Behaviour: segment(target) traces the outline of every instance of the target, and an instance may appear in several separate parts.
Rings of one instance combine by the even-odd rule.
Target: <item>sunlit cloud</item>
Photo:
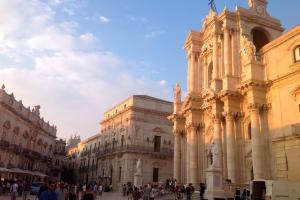
[[[151,39],[156,38],[156,37],[165,33],[165,31],[161,30],[157,30],[159,31],[154,31],[144,34],[144,38],[149,39]]]
[[[104,16],[100,16],[99,18],[101,22],[106,24],[110,22],[110,19],[109,18]]]
[[[54,9],[66,1],[54,0],[49,4],[34,0],[23,1],[17,0],[9,1],[0,1],[0,79],[9,93],[14,92],[16,99],[22,99],[25,106],[41,105],[41,115],[52,124],[58,125],[58,137],[67,137],[76,132],[80,134],[85,138],[96,133],[100,130],[99,123],[105,110],[106,110],[133,94],[147,94],[162,98],[170,97],[170,91],[165,80],[156,80],[148,76],[147,70],[141,75],[135,72],[136,68],[132,66],[132,61],[129,62],[115,53],[97,48],[99,39],[93,32],[79,30],[81,26],[80,22],[56,20],[57,13]],[[102,16],[97,18],[104,23],[110,23],[110,18]]]

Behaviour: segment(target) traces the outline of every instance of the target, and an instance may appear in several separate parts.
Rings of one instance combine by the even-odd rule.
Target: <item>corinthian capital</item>
[[[263,112],[269,112],[267,111],[271,109],[271,104],[269,103],[265,103],[267,104],[261,104],[260,107],[260,111]]]
[[[248,105],[248,109],[251,111],[258,111],[260,109],[261,105],[262,104],[256,103],[249,103]]]
[[[228,112],[224,112],[222,113],[223,115],[226,119],[227,120],[233,121],[234,120],[236,116],[236,112],[230,111],[226,111]]]

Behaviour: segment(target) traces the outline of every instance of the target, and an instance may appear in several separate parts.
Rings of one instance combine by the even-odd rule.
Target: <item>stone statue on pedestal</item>
[[[212,167],[220,167],[220,159],[219,150],[216,144],[214,143],[212,143],[211,151],[212,153]]]
[[[252,61],[256,60],[256,48],[252,41],[250,41],[247,37],[243,35],[242,38],[242,44],[241,53],[243,61],[249,62]]]
[[[142,186],[142,171],[141,167],[142,169],[141,163],[141,159],[139,158],[136,163],[136,173],[134,175],[134,186],[138,187]]]
[[[136,166],[136,174],[141,174],[141,162],[140,157],[137,161]]]

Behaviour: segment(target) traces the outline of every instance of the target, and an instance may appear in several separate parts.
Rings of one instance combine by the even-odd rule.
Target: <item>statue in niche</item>
[[[141,174],[142,173],[141,170],[141,159],[139,158],[136,163],[136,174]]]
[[[213,142],[211,147],[212,159],[212,166],[215,167],[219,167],[220,159],[219,161],[220,154],[219,156],[219,151],[218,146],[214,143]]]
[[[248,62],[256,60],[256,48],[252,41],[250,41],[244,34],[242,37],[242,45],[241,52],[242,58],[244,61],[248,61]]]
[[[174,89],[175,95],[175,102],[181,102],[181,89],[179,83],[177,83]]]

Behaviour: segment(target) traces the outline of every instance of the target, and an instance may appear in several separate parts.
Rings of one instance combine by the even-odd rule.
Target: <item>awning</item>
[[[19,168],[11,168],[10,171],[12,173],[23,174],[27,174],[25,171]]]
[[[0,172],[11,172],[11,170],[6,168],[0,167]]]
[[[42,177],[47,177],[49,176],[38,171],[34,171],[34,172],[31,173],[35,176],[38,176],[44,178]]]

